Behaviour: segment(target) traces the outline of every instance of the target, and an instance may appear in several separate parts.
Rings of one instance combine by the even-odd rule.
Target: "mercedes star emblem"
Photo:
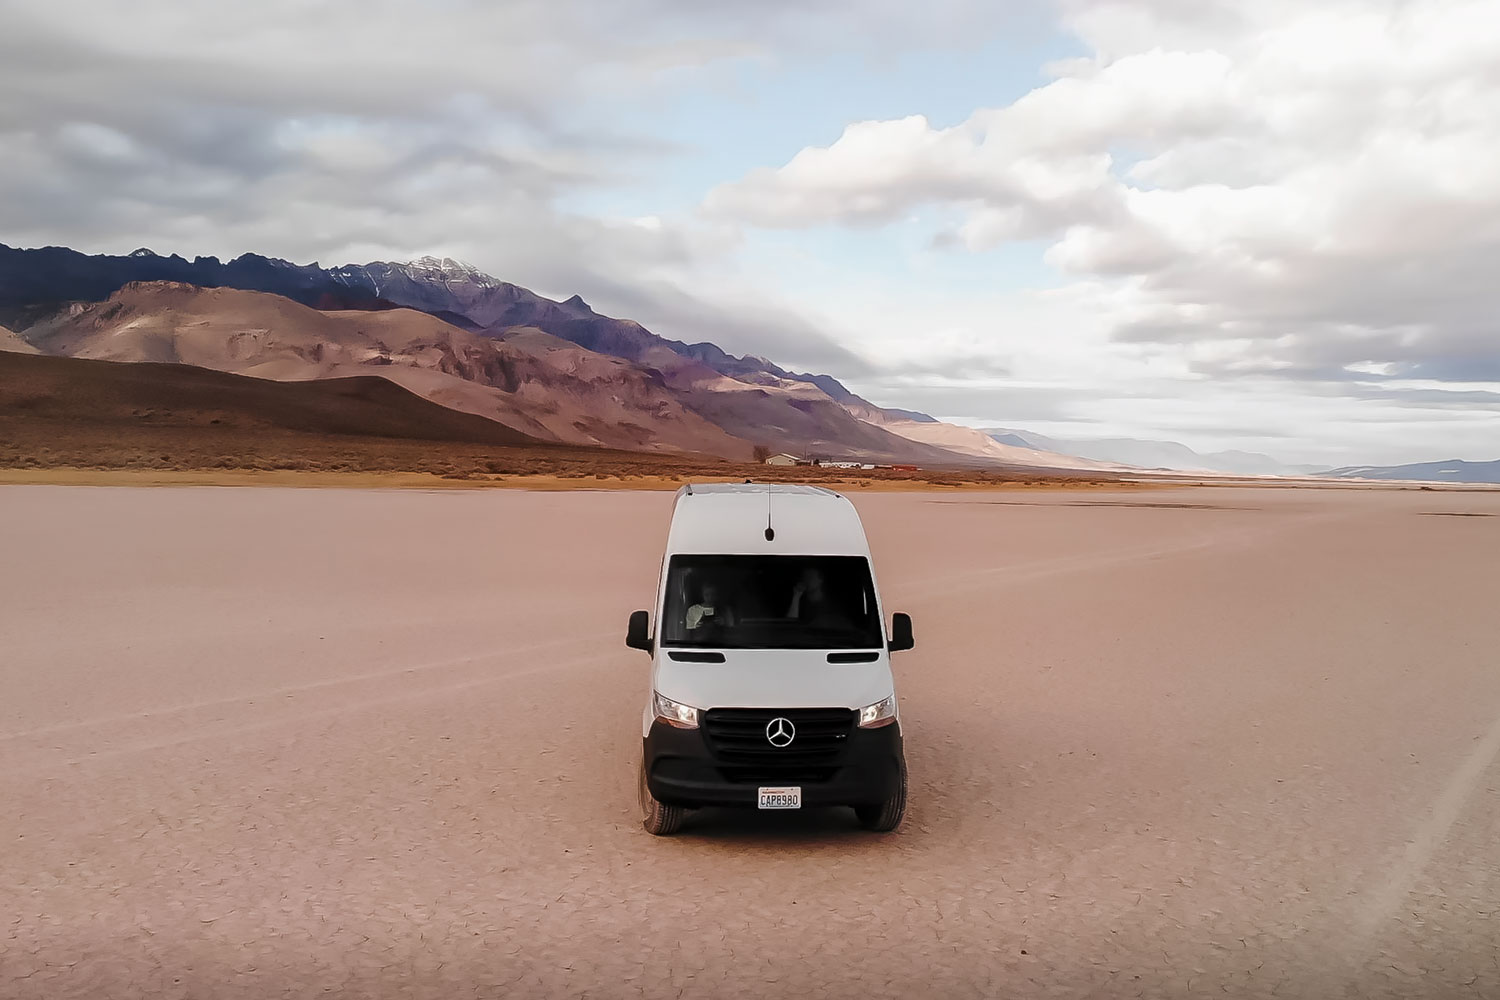
[[[795,737],[795,728],[791,721],[784,717],[776,717],[769,722],[766,728],[766,736],[768,741],[773,747],[784,748],[791,744]]]

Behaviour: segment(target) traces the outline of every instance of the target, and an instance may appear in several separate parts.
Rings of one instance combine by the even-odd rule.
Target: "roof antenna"
[[[771,484],[767,483],[767,524],[764,535],[767,542],[774,541],[775,533],[772,523],[772,510],[773,492]]]

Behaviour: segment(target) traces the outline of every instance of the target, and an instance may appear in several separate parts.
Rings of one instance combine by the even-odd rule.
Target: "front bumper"
[[[903,747],[899,723],[871,729],[854,728],[830,775],[822,780],[812,781],[790,776],[783,780],[770,773],[755,781],[731,780],[734,770],[714,757],[702,728],[687,730],[673,727],[656,720],[642,744],[648,789],[654,797],[665,804],[691,807],[722,806],[755,808],[760,786],[793,785],[801,786],[803,807],[876,805],[894,796],[899,786]]]

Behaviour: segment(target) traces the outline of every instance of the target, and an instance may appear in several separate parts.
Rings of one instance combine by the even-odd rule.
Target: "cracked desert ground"
[[[0,486],[0,993],[4,998],[529,997],[1500,997],[1500,491],[1220,489],[858,495],[888,608],[913,613],[918,649],[895,658],[913,786],[906,825],[893,836],[859,832],[850,813],[696,814],[680,837],[654,840],[639,828],[634,787],[648,660],[621,644],[628,612],[649,605],[670,511],[670,493],[37,487]]]

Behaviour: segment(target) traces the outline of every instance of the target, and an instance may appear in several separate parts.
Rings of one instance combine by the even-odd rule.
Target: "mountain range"
[[[1033,468],[1099,469],[1107,464],[997,444],[978,432],[937,422],[925,414],[879,407],[850,391],[830,375],[793,373],[763,358],[734,356],[707,342],[691,344],[659,337],[635,322],[600,315],[579,297],[556,302],[447,258],[322,268],[247,253],[225,263],[213,257],[161,256],[143,248],[125,256],[85,255],[62,247],[22,250],[0,245],[0,315],[9,345],[50,355],[128,362],[176,363],[277,380],[328,379],[375,373],[443,406],[486,417],[544,441],[637,450],[689,452],[746,461],[758,447],[808,458],[953,467],[1017,465]]]
[[[1328,476],[1347,479],[1400,480],[1430,482],[1444,482],[1478,484],[1485,483],[1500,483],[1500,461],[1472,462],[1454,459],[1446,461],[1379,467],[1364,466],[1340,468],[1327,472]]]
[[[813,385],[838,402],[880,410],[851,393],[832,376],[791,373],[760,357],[735,357],[708,342],[689,344],[656,336],[636,322],[597,315],[579,295],[558,303],[450,258],[423,257],[408,263],[377,262],[326,269],[248,253],[223,263],[216,257],[161,256],[143,247],[126,256],[86,255],[58,246],[25,251],[0,244],[0,323],[18,331],[48,316],[61,302],[99,302],[130,283],[166,280],[210,289],[222,287],[276,294],[317,309],[378,311],[407,306],[467,330],[492,331],[525,326],[538,328],[589,350],[649,365],[665,372],[681,372],[695,364],[746,383],[776,385],[789,381]],[[924,415],[889,410],[891,417],[932,420]]]
[[[1090,439],[1064,439],[1045,436],[1031,431],[992,427],[985,432],[1001,443],[1063,453],[1105,462],[1114,462],[1145,469],[1165,469],[1183,471],[1203,471],[1252,476],[1277,475],[1311,475],[1324,471],[1327,466],[1287,464],[1264,454],[1236,450],[1200,453],[1179,442],[1124,438]]]

